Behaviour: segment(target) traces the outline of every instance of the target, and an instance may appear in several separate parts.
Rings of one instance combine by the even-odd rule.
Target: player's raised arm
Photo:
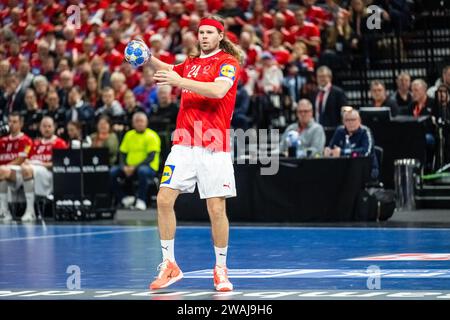
[[[211,98],[215,98],[219,99],[223,98],[231,87],[233,83],[231,81],[217,80],[213,82],[205,82],[197,81],[186,78],[181,77],[177,72],[170,70],[161,70],[154,74],[154,78],[158,83],[158,85],[168,85],[177,86],[184,89],[194,92],[206,97]]]
[[[173,65],[163,62],[157,58],[152,55],[149,60],[149,61],[151,64],[156,70],[157,71],[163,70],[165,71],[169,71],[173,69]]]

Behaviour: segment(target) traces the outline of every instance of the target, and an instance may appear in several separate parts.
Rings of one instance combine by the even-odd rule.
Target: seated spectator
[[[110,117],[114,123],[118,121],[125,113],[120,103],[115,99],[115,95],[114,91],[111,87],[107,87],[102,90],[102,96],[103,106],[95,111],[95,116],[98,117],[101,115],[106,115]]]
[[[326,66],[321,66],[316,70],[317,82],[319,87],[311,100],[314,106],[314,116],[316,121],[325,127],[337,127],[341,122],[341,108],[347,104],[347,98],[343,90],[339,87],[332,84],[332,71]]]
[[[293,156],[306,157],[315,157],[322,155],[326,139],[324,130],[322,126],[314,121],[313,114],[313,108],[311,102],[306,99],[301,99],[296,109],[296,114],[298,121],[288,126],[282,136],[280,144],[280,153],[289,156],[289,145],[288,137],[293,131],[297,139],[296,154]]]
[[[399,112],[398,110],[398,106],[396,102],[387,97],[387,95],[384,83],[380,81],[377,80],[371,81],[370,92],[372,98],[371,105],[370,103],[369,107],[386,107],[390,108],[391,112],[391,116],[395,117],[396,116],[397,116]]]
[[[8,123],[10,130],[10,134],[1,138],[0,139],[0,219],[6,222],[12,221],[12,216],[8,207],[8,186],[12,191],[16,191],[20,186],[20,182],[23,180],[20,169],[20,165],[24,162],[27,157],[32,145],[32,140],[27,135],[22,132],[23,123],[23,119],[18,112],[11,112],[8,117]]]
[[[172,87],[168,85],[160,86],[159,85],[157,93],[158,99],[158,104],[153,105],[152,111],[150,115],[149,122],[149,127],[156,131],[161,131],[165,130],[169,127],[175,128],[175,125],[179,108],[177,103],[173,101],[172,94]]]
[[[30,88],[26,90],[25,97],[25,101],[26,109],[21,111],[20,113],[24,120],[24,124],[23,131],[31,138],[35,138],[38,136],[39,124],[42,118],[42,112],[39,108],[37,101],[35,91]]]
[[[297,67],[300,75],[305,78],[309,78],[314,71],[314,62],[308,54],[306,44],[301,41],[297,41],[293,46],[293,53],[292,51],[290,62],[295,64]]]
[[[124,103],[124,95],[125,93],[128,89],[126,83],[126,79],[124,74],[120,72],[116,71],[111,76],[111,86],[113,89],[115,93],[115,100],[117,100],[122,106]]]
[[[278,64],[282,67],[289,62],[290,58],[290,54],[289,52],[283,44],[283,36],[281,32],[277,30],[275,30],[270,34],[270,38],[269,47],[268,49],[270,52],[274,57]]]
[[[426,156],[425,171],[428,173],[432,171],[433,159],[435,155],[436,145],[436,131],[435,120],[440,116],[434,99],[427,96],[427,85],[425,81],[421,79],[416,79],[411,83],[412,101],[409,107],[409,112],[414,118],[418,118],[422,116],[429,116],[430,118],[425,121],[426,131],[425,138],[427,147]]]
[[[152,68],[148,67],[144,67],[143,71],[143,75],[142,84],[133,89],[133,93],[134,93],[137,100],[147,111],[147,112],[151,110],[151,106],[157,102],[157,87],[153,79],[153,77],[155,72]]]
[[[39,128],[41,137],[34,140],[28,159],[24,161],[20,168],[23,179],[20,183],[23,185],[26,201],[26,208],[25,213],[21,219],[24,222],[36,221],[36,217],[34,207],[35,195],[40,196],[47,196],[53,193],[52,159],[53,149],[66,149],[67,145],[65,141],[55,135],[55,124],[52,118],[48,117],[44,117],[40,123]]]
[[[397,76],[396,81],[397,90],[390,96],[391,99],[396,101],[397,105],[399,106],[399,110],[400,114],[407,114],[409,113],[407,109],[412,102],[412,95],[410,90],[411,82],[411,78],[409,74],[404,71]]]
[[[92,107],[82,99],[82,90],[77,86],[75,86],[70,89],[68,99],[68,103],[69,107],[66,111],[66,121],[75,121],[80,122],[85,132],[92,132],[93,128],[94,118],[94,111]]]
[[[372,160],[371,171],[371,177],[374,181],[378,178],[379,170],[379,165],[374,150],[374,143],[372,135],[369,128],[361,125],[361,119],[358,111],[351,109],[350,111],[344,112],[343,117],[344,125],[337,128],[328,146],[324,150],[324,157],[359,157],[370,156]]]
[[[323,51],[320,57],[320,65],[327,65],[333,68],[341,68],[348,65],[351,48],[351,42],[352,30],[349,23],[347,15],[341,12],[337,16],[336,22],[333,25],[329,26],[325,29]]]
[[[60,75],[60,84],[58,87],[58,93],[60,102],[64,109],[65,108],[70,108],[69,103],[69,91],[73,88],[74,84],[74,76],[72,71],[62,71]]]
[[[97,80],[99,90],[103,90],[103,88],[110,86],[110,77],[111,75],[107,66],[105,66],[105,62],[101,56],[95,55],[91,62],[92,71]]]
[[[249,109],[250,103],[250,97],[240,80],[237,87],[235,107],[232,117],[231,126],[235,129],[239,129],[246,130],[250,128],[251,122],[251,118],[247,114]]]
[[[137,69],[133,68],[131,64],[127,62],[123,62],[120,69],[121,73],[126,76],[126,85],[128,89],[132,89],[136,87],[140,84],[141,76],[141,74]],[[114,84],[113,87],[114,89]]]
[[[46,96],[49,89],[49,84],[47,79],[42,75],[37,75],[33,80],[33,86],[35,90],[36,99],[38,106],[39,110],[40,109],[44,108]]]
[[[47,94],[46,102],[47,108],[42,111],[42,115],[50,117],[54,120],[56,129],[57,135],[61,135],[64,131],[65,126],[66,122],[66,113],[64,109],[60,106],[59,101],[59,97],[56,91],[52,88]]]
[[[246,23],[246,18],[244,13],[242,9],[238,5],[236,0],[224,0],[222,8],[216,12],[217,14],[224,18],[229,31],[235,34],[236,36],[240,34],[242,27]]]
[[[4,93],[4,104],[5,104],[2,108],[5,115],[14,111],[20,111],[26,108],[24,100],[25,98],[25,92],[28,87],[25,82],[20,80],[19,74],[14,72],[7,75]]]
[[[90,105],[96,110],[102,106],[102,101],[101,96],[99,92],[99,88],[97,80],[98,79],[94,76],[92,75],[87,78],[86,85],[86,87],[84,96],[88,104]]]
[[[84,137],[81,123],[77,121],[69,121],[67,124],[66,132],[67,130],[68,143],[71,149],[89,148],[92,144],[92,141],[89,135]]]
[[[112,130],[112,122],[110,118],[106,116],[101,116],[97,123],[97,131],[91,134],[90,137],[92,141],[91,147],[96,148],[107,148],[109,153],[109,163],[112,167],[115,163],[116,165],[119,148],[119,143],[118,139],[116,135]]]
[[[417,79],[412,82],[411,86],[412,94],[412,101],[409,106],[409,110],[410,114],[417,118],[420,116],[428,115],[433,116],[437,116],[437,111],[436,111],[434,98],[427,97],[427,85],[425,81],[421,79]]]
[[[116,196],[116,200],[126,208],[130,208],[135,203],[134,207],[139,210],[146,210],[147,206],[146,202],[149,184],[148,180],[156,176],[159,169],[159,158],[161,143],[160,138],[157,133],[147,127],[148,123],[146,114],[140,112],[133,115],[133,129],[127,132],[120,146],[120,165],[113,167],[110,173],[112,190]],[[138,190],[137,199],[133,196],[129,196],[125,197],[123,186],[119,184],[118,178],[129,179],[138,179]]]
[[[283,80],[283,87],[287,94],[291,102],[292,108],[290,109],[295,109],[300,98],[301,97],[302,89],[308,79],[300,73],[299,69],[298,64],[292,62],[286,66],[286,74]]]
[[[436,80],[435,84],[427,90],[427,95],[432,98],[436,97],[435,96],[435,93],[440,85],[443,84],[447,86],[448,87],[450,87],[450,65],[446,65],[442,70],[442,77]]]
[[[313,23],[305,20],[305,8],[301,8],[295,11],[295,15],[296,21],[296,25],[292,26],[290,30],[291,34],[291,38],[292,43],[299,41],[304,42],[307,46],[309,54],[313,55],[317,55],[320,51],[320,43],[321,39],[320,32],[319,28]]]
[[[162,35],[158,33],[150,37],[150,44],[151,44],[150,48],[152,55],[164,62],[168,64],[174,64],[175,60],[175,58],[173,54],[164,50],[163,51],[162,42],[163,38]]]
[[[124,97],[124,110],[125,112],[120,122],[113,125],[114,131],[121,132],[128,131],[132,129],[132,119],[134,114],[138,112],[142,112],[147,114],[146,110],[142,106],[136,99],[134,93],[130,90],[126,90]]]

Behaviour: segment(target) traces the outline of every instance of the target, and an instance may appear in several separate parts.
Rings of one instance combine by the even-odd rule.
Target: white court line
[[[43,239],[56,238],[85,236],[95,235],[108,234],[120,233],[129,232],[135,232],[148,231],[156,229],[156,227],[153,227],[149,228],[145,228],[127,229],[113,230],[107,231],[89,232],[73,233],[57,235],[38,236],[26,237],[8,238],[4,239],[0,239],[0,242],[14,241],[27,240],[34,240]]]

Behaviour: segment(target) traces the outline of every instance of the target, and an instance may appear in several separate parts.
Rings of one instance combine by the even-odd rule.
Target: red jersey
[[[34,140],[29,156],[29,160],[35,160],[43,162],[51,162],[52,160],[53,149],[67,149],[68,147],[66,142],[62,139],[58,137],[54,136],[51,139],[47,140],[40,138]]]
[[[10,135],[0,138],[0,165],[7,164],[16,159],[20,157],[26,158],[30,151],[32,144],[32,140],[26,134],[22,133],[14,137]]]
[[[178,115],[175,135],[173,143],[191,146],[199,146],[208,148],[214,151],[224,151],[228,152],[230,149],[229,130],[232,116],[235,104],[238,80],[240,73],[240,67],[238,61],[231,55],[221,50],[216,53],[204,57],[188,58],[181,64],[174,66],[173,70],[183,77],[201,82],[228,81],[232,86],[222,99],[208,98],[199,94],[183,89],[182,94],[180,108]],[[189,133],[189,136],[184,135],[183,133]]]

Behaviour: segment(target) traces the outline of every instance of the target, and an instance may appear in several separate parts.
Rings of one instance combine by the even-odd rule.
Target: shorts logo
[[[231,79],[232,80],[236,79],[235,78],[236,73],[236,69],[233,65],[227,64],[223,64],[220,68],[220,72],[219,76],[223,76]]]
[[[173,165],[166,165],[164,168],[161,179],[161,184],[169,184],[171,180],[172,176],[175,166]]]

